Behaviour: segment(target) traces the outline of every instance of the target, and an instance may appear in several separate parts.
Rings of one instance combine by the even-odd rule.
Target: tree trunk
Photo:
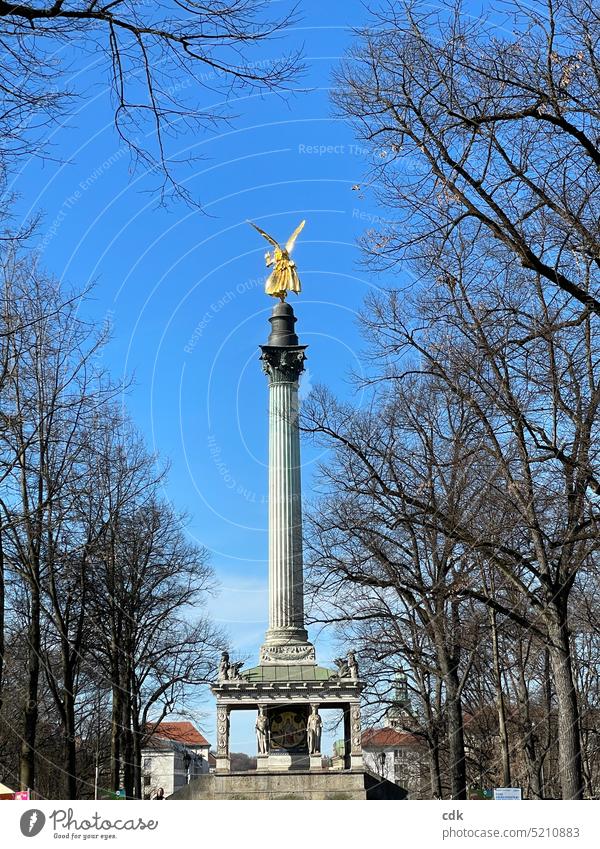
[[[428,739],[428,747],[431,794],[433,799],[443,799],[443,792],[441,776],[439,753],[439,739]]]
[[[447,716],[448,746],[450,770],[451,799],[467,799],[466,764],[464,744],[464,733],[457,667],[456,661],[449,662],[445,657],[442,662],[442,668],[446,692],[446,701],[445,708]]]
[[[63,751],[66,785],[66,799],[77,799],[77,761],[75,715],[74,681],[69,654],[68,644],[63,650],[63,700],[65,725],[64,730]]]
[[[498,717],[499,740],[501,753],[502,773],[502,786],[507,787],[511,786],[510,752],[508,734],[506,720],[506,716],[498,642],[498,634],[496,612],[490,608],[490,621],[492,641],[493,662],[496,694],[496,702]]]
[[[533,799],[543,799],[542,758],[539,753],[533,725],[531,719],[529,697],[521,655],[516,680],[516,692],[521,715],[522,739],[522,748],[525,756],[530,794]]]
[[[111,726],[111,785],[114,792],[119,791],[121,784],[121,745],[122,735],[121,726],[123,714],[121,683],[118,673],[118,667],[113,666],[113,675],[115,675],[112,682],[112,703]]]
[[[141,733],[138,718],[134,709],[132,717],[133,767],[133,791],[135,799],[142,799],[142,780],[141,757]]]
[[[123,695],[123,712],[122,716],[123,736],[123,784],[127,800],[134,797],[134,768],[133,757],[134,759],[132,732],[132,708],[130,656],[128,652],[125,665],[125,672],[123,676],[125,687]]]
[[[464,747],[464,737],[462,719],[462,712],[460,702],[451,696],[447,705],[448,717],[448,739],[451,770],[451,793],[453,799],[467,799],[466,778],[466,767]]]
[[[134,781],[133,758],[132,732],[131,729],[131,714],[129,694],[125,693],[123,701],[123,782],[126,798],[129,799],[134,797]]]
[[[561,610],[555,611],[555,615],[549,618],[548,626],[550,639],[549,654],[558,707],[558,733],[559,773],[563,799],[583,799],[583,789],[580,731],[577,697],[573,679],[568,628],[565,616]]]
[[[445,701],[444,708],[446,716],[450,773],[450,790],[452,799],[467,799],[466,766],[461,698],[459,679],[460,644],[453,640],[453,651],[448,650],[447,634],[443,618],[444,610],[444,598],[438,599],[430,623],[441,675],[445,691]],[[456,627],[458,623],[458,607],[452,604],[452,624]],[[454,630],[455,636],[458,631]]]
[[[31,599],[30,604],[30,621],[28,631],[28,664],[27,699],[24,710],[23,738],[21,744],[20,769],[20,786],[22,790],[35,789],[35,758],[38,715],[38,698],[40,663],[40,612],[39,581],[30,580]]]
[[[2,710],[3,700],[3,679],[4,663],[5,641],[5,589],[4,566],[4,554],[2,532],[0,527],[0,714]]]

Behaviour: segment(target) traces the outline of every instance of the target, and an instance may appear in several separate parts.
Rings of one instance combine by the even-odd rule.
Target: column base
[[[275,754],[271,753],[268,759],[268,771],[287,771],[300,770],[304,771],[310,769],[310,756],[307,754],[289,753],[283,754]]]
[[[313,771],[318,770],[322,770],[322,757],[321,753],[310,754],[310,770]]]
[[[316,654],[314,646],[305,639],[301,640],[286,639],[278,638],[267,633],[267,641],[261,646],[259,658],[260,665],[278,664],[309,665],[316,666]]]
[[[227,773],[231,772],[231,760],[229,755],[221,755],[217,754],[215,759],[216,761],[215,772],[220,773],[227,772]]]
[[[257,772],[268,771],[269,755],[267,754],[257,754]]]
[[[270,628],[266,631],[265,638],[265,644],[269,645],[308,644],[308,633],[305,628],[290,625],[277,628]]]

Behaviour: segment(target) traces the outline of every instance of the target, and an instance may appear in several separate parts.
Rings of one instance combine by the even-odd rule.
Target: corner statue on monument
[[[260,346],[262,364],[269,386],[268,558],[269,610],[268,627],[259,655],[259,665],[242,670],[240,663],[230,663],[228,652],[223,652],[217,681],[211,687],[217,703],[217,744],[215,773],[197,779],[170,798],[257,798],[342,799],[403,798],[401,788],[365,772],[361,746],[360,696],[364,687],[353,652],[334,670],[317,665],[315,648],[309,640],[304,619],[301,474],[298,384],[304,366],[306,346],[301,344],[295,330],[296,317],[286,298],[288,291],[300,292],[300,281],[290,254],[305,222],[300,223],[283,249],[275,239],[253,224],[255,228],[274,248],[273,254],[266,253],[267,267],[274,266],[264,291],[278,300],[269,319],[271,327],[267,343]],[[231,711],[251,710],[256,712],[257,771],[237,774],[231,771],[229,736]],[[321,747],[322,709],[341,711],[343,718],[345,748],[343,770],[323,769]]]

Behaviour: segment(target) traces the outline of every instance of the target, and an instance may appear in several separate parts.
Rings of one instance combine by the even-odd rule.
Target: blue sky
[[[360,267],[356,239],[379,211],[369,189],[361,188],[367,161],[364,150],[347,125],[334,115],[329,99],[332,71],[351,39],[350,27],[364,23],[365,12],[361,2],[301,2],[302,21],[287,35],[291,46],[303,43],[307,71],[297,91],[285,99],[275,95],[247,95],[229,104],[237,116],[232,123],[196,136],[184,131],[177,141],[181,152],[191,148],[202,157],[187,174],[187,189],[203,203],[204,213],[177,203],[167,209],[157,206],[156,177],[132,170],[129,155],[114,131],[109,93],[95,53],[73,66],[81,71],[77,84],[85,93],[51,139],[60,162],[29,160],[15,176],[12,188],[20,194],[19,214],[44,213],[37,240],[45,268],[76,287],[95,280],[94,299],[86,308],[97,321],[109,323],[113,337],[103,357],[113,375],[132,374],[135,381],[125,403],[150,445],[172,464],[166,496],[190,514],[189,534],[209,549],[222,591],[210,606],[213,616],[230,630],[233,653],[255,659],[267,622],[267,385],[258,360],[258,345],[266,340],[272,300],[263,294],[265,244],[245,220],[251,219],[283,241],[303,217],[308,221],[294,253],[304,290],[294,303],[302,342],[309,345],[305,393],[316,383],[325,383],[338,393],[350,395],[349,372],[361,369],[362,341],[357,333],[356,314],[369,288],[402,283],[402,276],[377,278]],[[312,477],[318,457],[313,446],[303,444],[303,486],[307,500],[314,496]],[[326,665],[336,653],[325,634],[317,638],[318,660]],[[204,733],[214,739],[213,708],[208,702]],[[239,733],[252,751],[253,735],[249,721]],[[219,93],[212,91],[200,94],[205,104],[220,103]]]

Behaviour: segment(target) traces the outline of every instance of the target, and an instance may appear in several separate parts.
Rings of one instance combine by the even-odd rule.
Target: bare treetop
[[[36,141],[31,131],[58,117],[75,93],[72,84],[66,86],[60,77],[72,71],[73,51],[104,53],[114,102],[116,130],[138,160],[158,171],[169,185],[181,192],[172,175],[173,162],[166,140],[190,127],[206,127],[223,115],[218,107],[204,108],[198,94],[203,90],[226,93],[233,87],[248,87],[263,90],[283,90],[299,70],[298,52],[291,51],[256,54],[255,48],[278,37],[293,21],[293,10],[278,17],[270,16],[267,3],[262,0],[236,0],[220,3],[130,0],[71,2],[56,0],[39,5],[0,1],[0,130],[10,144],[2,154],[6,165],[12,156],[35,150]]]
[[[354,122],[362,138],[371,143],[374,156],[373,182],[389,211],[390,225],[367,235],[366,244],[373,257],[387,265],[407,256],[420,271],[438,273],[448,267],[443,256],[448,243],[476,244],[481,272],[491,275],[500,267],[521,267],[560,288],[596,313],[600,313],[598,266],[600,262],[599,192],[600,139],[600,18],[594,5],[586,0],[524,4],[512,1],[501,6],[502,22],[468,16],[459,1],[434,9],[421,3],[387,4],[353,49],[339,75],[337,103]]]

